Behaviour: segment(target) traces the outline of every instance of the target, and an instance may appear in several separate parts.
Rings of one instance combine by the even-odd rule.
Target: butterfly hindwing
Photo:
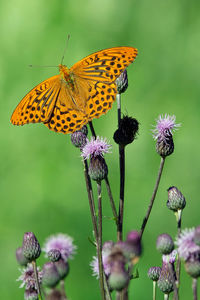
[[[49,118],[53,110],[56,101],[59,94],[60,87],[59,86],[60,76],[56,75],[46,80],[39,84],[35,87],[23,98],[14,111],[11,118],[11,122],[15,125],[23,125],[29,123],[35,123],[48,121],[48,117]]]

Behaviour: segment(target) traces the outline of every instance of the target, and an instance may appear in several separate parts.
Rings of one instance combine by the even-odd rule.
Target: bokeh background
[[[182,127],[174,134],[175,152],[167,160],[154,207],[143,240],[143,254],[138,265],[139,278],[132,282],[130,290],[130,299],[151,299],[152,284],[147,277],[147,270],[151,265],[161,265],[161,258],[155,247],[157,235],[167,231],[174,239],[176,235],[176,226],[174,214],[166,208],[167,188],[172,185],[177,186],[185,195],[187,202],[183,215],[183,228],[199,225],[199,185],[200,147],[199,138],[200,104],[199,98],[200,90],[200,33],[200,2],[184,0],[180,1],[168,0],[137,1],[133,0],[88,0],[16,1],[12,0],[0,2],[0,30],[1,36],[0,51],[0,76],[1,168],[0,190],[1,194],[0,223],[1,299],[23,299],[23,291],[16,280],[20,274],[15,258],[15,249],[21,245],[24,231],[33,231],[42,245],[46,237],[57,232],[67,233],[73,237],[78,249],[77,254],[71,262],[71,272],[66,281],[67,293],[70,299],[100,299],[97,280],[92,275],[89,264],[96,251],[87,239],[92,236],[92,228],[82,166],[79,151],[72,146],[69,135],[57,134],[49,130],[42,124],[29,125],[22,127],[14,127],[9,121],[11,114],[18,103],[27,92],[43,80],[58,73],[58,68],[29,68],[28,64],[47,65],[59,65],[69,33],[71,37],[65,56],[65,64],[70,67],[76,62],[89,54],[102,49],[117,46],[133,46],[139,49],[138,59],[128,69],[129,87],[122,99],[122,112],[138,119],[140,128],[137,140],[126,149],[126,193],[124,234],[133,229],[139,229],[150,199],[156,179],[160,159],[155,150],[155,144],[151,135],[152,126],[159,114],[174,114]],[[94,122],[97,134],[106,137],[114,147],[112,153],[106,156],[109,167],[109,177],[116,203],[119,195],[119,180],[118,151],[112,137],[117,125],[116,102],[110,112]],[[116,239],[115,226],[110,218],[111,212],[105,192],[103,196],[104,216],[104,240]],[[191,280],[182,267],[180,296],[182,300],[192,299]],[[45,260],[42,255],[38,264],[43,265]],[[163,295],[158,291],[158,299],[163,299]]]

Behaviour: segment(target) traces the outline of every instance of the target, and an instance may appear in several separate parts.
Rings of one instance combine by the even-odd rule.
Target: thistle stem
[[[102,203],[101,186],[101,182],[99,181],[97,181],[98,202],[98,233],[99,231],[97,246],[98,261],[99,269],[99,277],[100,287],[102,299],[106,300],[104,286],[104,274],[102,258]]]
[[[84,172],[86,184],[86,186],[88,194],[89,203],[91,215],[93,226],[93,228],[95,236],[96,242],[98,242],[98,236],[97,221],[96,217],[95,208],[94,200],[92,187],[91,180],[88,173],[88,165],[86,160],[83,161],[84,165]]]
[[[40,286],[38,276],[37,267],[36,260],[33,260],[32,263],[34,273],[36,286],[38,294],[38,299],[41,300],[42,300],[42,298]]]
[[[118,222],[118,217],[116,208],[113,198],[110,186],[108,179],[108,178],[106,175],[105,181],[108,194],[110,200],[110,204],[112,209],[113,215],[117,226]]]
[[[193,296],[193,300],[197,300],[198,299],[197,292],[197,278],[193,278],[192,280],[192,284]]]
[[[65,287],[64,280],[61,280],[60,283],[62,296],[62,300],[67,300],[66,292],[65,291]]]
[[[164,294],[164,300],[168,300],[169,298],[169,294]]]
[[[124,206],[124,194],[125,176],[125,147],[121,145],[119,145],[119,155],[120,173],[120,196],[119,205],[118,222],[117,237],[118,241],[122,241],[123,237],[123,224]],[[118,118],[118,128],[119,128],[121,121],[121,94],[117,94],[116,98],[117,102]]]
[[[153,281],[153,300],[156,300],[156,281]]]
[[[87,122],[89,123],[90,128],[92,135],[94,138],[95,139],[96,139],[96,135],[93,125],[92,121]]]
[[[159,169],[158,174],[155,185],[153,192],[148,209],[144,218],[143,221],[140,232],[141,237],[141,239],[145,228],[151,212],[154,202],[158,188],[160,181],[164,165],[165,161],[165,158],[163,157],[161,157],[161,160]]]

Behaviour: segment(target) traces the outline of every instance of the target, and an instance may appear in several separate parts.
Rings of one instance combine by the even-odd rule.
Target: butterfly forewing
[[[124,70],[129,64],[133,62],[137,55],[137,49],[132,47],[113,47],[115,48],[104,49],[106,50],[99,51],[88,56],[77,63],[73,66],[70,70],[82,78],[87,79],[104,82],[113,82]]]
[[[47,122],[54,108],[55,103],[57,100],[60,90],[60,75],[56,75],[44,81],[31,90],[21,101],[16,108],[13,113],[11,118],[11,122],[15,125],[23,125],[28,123],[43,122]]]

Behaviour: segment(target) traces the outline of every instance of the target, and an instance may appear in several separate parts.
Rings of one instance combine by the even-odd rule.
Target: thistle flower
[[[103,154],[111,152],[110,151],[111,145],[109,145],[105,139],[98,137],[95,140],[92,136],[91,141],[90,141],[83,147],[81,156],[85,159],[88,159],[92,157],[101,156],[103,157]]]
[[[27,290],[32,289],[38,290],[37,289],[35,278],[34,272],[32,264],[28,264],[26,268],[20,269],[21,273],[21,274],[17,280],[18,281],[22,281],[20,288],[23,288],[25,285],[25,289]],[[39,267],[37,267],[38,276],[39,284],[41,284],[42,280],[42,272],[41,272]]]
[[[59,260],[61,258],[61,254],[59,250],[55,249],[51,249],[47,254],[47,255],[51,262],[55,262]]]
[[[37,239],[33,233],[31,232],[27,232],[24,234],[23,243],[23,248],[22,246],[24,256],[30,261],[37,259],[40,255],[41,251],[40,245]]]
[[[176,243],[176,244],[178,248],[178,253],[181,258],[185,261],[186,261],[192,256],[196,253],[200,253],[200,246],[199,246],[194,242],[195,234],[195,228],[189,228],[191,229],[186,229],[182,231],[179,237],[177,238]]]
[[[106,276],[109,276],[110,274],[110,269],[109,256],[111,252],[114,245],[115,244],[111,241],[106,241],[108,242],[105,242],[102,248],[102,259],[104,271]],[[98,257],[94,256],[93,255],[93,259],[90,264],[91,267],[93,272],[93,276],[96,276],[94,277],[99,278],[99,272]]]
[[[174,115],[172,116],[165,114],[165,116],[160,115],[157,121],[157,123],[156,127],[153,131],[153,137],[156,141],[156,150],[159,155],[163,157],[165,157],[173,153],[174,149],[173,136],[173,131],[180,127],[180,124],[176,124],[175,121],[176,117]]]
[[[48,252],[51,250],[59,250],[61,254],[61,258],[65,261],[73,257],[73,256],[76,252],[77,247],[73,244],[73,238],[72,238],[66,234],[58,233],[60,234],[53,235],[47,238],[42,250],[46,253],[46,257],[48,256]]]

